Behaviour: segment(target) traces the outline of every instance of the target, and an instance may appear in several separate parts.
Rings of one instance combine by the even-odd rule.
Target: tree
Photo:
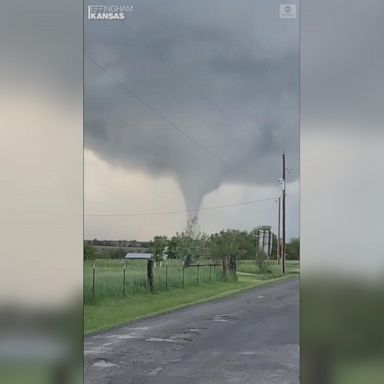
[[[242,231],[230,229],[231,230],[224,230],[219,233],[215,234],[210,237],[209,247],[209,251],[211,258],[221,260],[223,271],[223,279],[236,278],[236,260],[248,252],[252,246],[247,231]]]
[[[250,259],[255,257],[256,249],[255,242],[251,233],[244,231],[230,229],[228,230],[224,230],[217,234],[211,235],[209,245],[209,252],[211,257],[215,259],[221,259],[225,256],[232,255],[238,258]]]
[[[265,253],[262,249],[258,248],[256,254],[256,264],[259,271],[259,272],[264,273],[270,273],[271,271],[270,267],[266,261],[267,257]]]
[[[93,246],[88,244],[84,246],[84,260],[95,260],[97,251],[96,252],[96,248]]]
[[[168,241],[167,236],[155,236],[153,242],[152,253],[156,262],[160,262],[163,258],[164,252],[166,249],[168,245]]]
[[[212,235],[210,238],[209,251],[211,258],[216,259],[221,259],[226,256],[233,254],[239,255],[240,251],[239,235],[238,231],[234,230],[224,230],[219,233]]]
[[[299,260],[300,258],[300,239],[298,238],[292,238],[289,243],[286,244],[286,250],[287,260]]]
[[[178,257],[177,252],[177,238],[178,237],[174,236],[172,238],[168,240],[168,248],[167,250],[168,258],[172,259],[176,259]]]
[[[126,252],[125,251],[123,248],[115,248],[110,250],[109,253],[111,259],[120,259],[124,258]]]
[[[207,252],[208,236],[200,230],[198,223],[198,219],[199,218],[195,217],[188,221],[186,228],[183,232],[177,233],[173,240],[174,242],[173,246],[176,257],[184,260],[184,265],[187,266],[191,264],[193,260],[207,257]]]

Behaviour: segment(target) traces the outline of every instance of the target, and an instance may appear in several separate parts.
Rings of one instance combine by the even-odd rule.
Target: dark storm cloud
[[[113,165],[144,170],[156,176],[170,175],[176,179],[184,195],[188,209],[200,206],[203,196],[223,183],[233,182],[245,184],[275,185],[281,173],[281,154],[286,150],[290,168],[297,169],[299,136],[298,113],[298,20],[279,20],[279,2],[267,0],[235,3],[224,1],[175,1],[158,1],[134,2],[135,11],[126,21],[136,32],[139,38],[122,22],[86,22],[85,54],[120,81],[120,86],[90,60],[85,59],[85,145]],[[152,108],[161,114],[171,125],[158,116]],[[188,138],[177,130],[172,124],[187,134]]]

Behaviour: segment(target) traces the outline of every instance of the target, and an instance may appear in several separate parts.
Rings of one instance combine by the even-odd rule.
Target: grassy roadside
[[[107,298],[99,301],[97,305],[84,305],[84,332],[86,335],[106,330],[126,323],[135,320],[163,313],[169,312],[194,304],[200,303],[238,293],[254,287],[284,278],[275,279],[261,279],[260,276],[240,273],[238,282],[220,282],[212,284],[208,284],[180,289],[175,289],[157,294],[142,293],[124,297]]]

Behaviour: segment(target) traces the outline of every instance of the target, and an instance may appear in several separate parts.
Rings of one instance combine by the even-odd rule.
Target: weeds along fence
[[[265,278],[276,277],[281,276],[281,267],[276,260],[269,260],[265,262],[264,268],[260,268],[254,260],[239,260],[238,263],[237,270],[240,272],[250,273],[255,274],[259,276],[264,275]],[[299,273],[300,265],[300,261],[286,260],[286,274],[292,274]]]
[[[84,269],[84,304],[91,304],[102,298],[111,297],[116,297],[138,293],[150,292],[147,276],[147,262],[143,260],[138,260],[125,262],[120,260],[98,260],[95,262],[85,262]],[[216,264],[204,262],[193,264],[184,269],[180,261],[172,260],[167,263],[163,263],[161,267],[159,265],[154,268],[153,281],[153,291],[158,292],[178,288],[182,288],[220,281],[231,277],[223,276],[222,264]]]

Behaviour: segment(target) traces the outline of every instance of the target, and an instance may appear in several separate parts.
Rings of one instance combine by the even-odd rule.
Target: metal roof
[[[148,259],[152,258],[152,254],[150,253],[130,253],[130,252],[125,255],[125,259]]]

